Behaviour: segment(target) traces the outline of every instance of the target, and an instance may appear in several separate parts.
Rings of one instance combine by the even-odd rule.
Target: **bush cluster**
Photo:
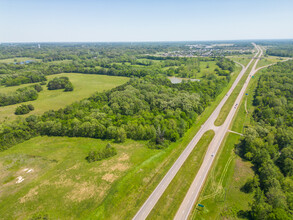
[[[117,152],[115,148],[113,147],[108,143],[106,147],[102,149],[97,151],[93,151],[89,152],[88,156],[86,158],[87,161],[90,162],[100,161],[100,160],[111,157],[117,154]]]
[[[28,104],[28,105],[23,104],[19,106],[18,106],[15,111],[16,116],[17,115],[21,115],[29,113],[29,112],[34,110],[34,106],[32,104]]]
[[[72,83],[70,82],[68,77],[56,77],[50,81],[49,82],[47,85],[49,91],[50,90],[64,89],[64,91],[73,91],[74,88]]]

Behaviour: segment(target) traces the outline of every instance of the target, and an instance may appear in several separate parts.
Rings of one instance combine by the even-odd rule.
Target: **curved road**
[[[168,186],[192,151],[202,136],[205,132],[211,129],[215,131],[215,135],[212,141],[209,146],[203,162],[190,188],[175,217],[177,220],[187,219],[190,212],[191,211],[210,168],[214,159],[218,149],[226,133],[234,115],[237,109],[233,107],[223,125],[219,127],[214,126],[214,122],[218,116],[222,107],[225,103],[236,86],[256,56],[261,57],[262,51],[259,46],[254,44],[258,52],[256,54],[251,60],[245,68],[241,63],[242,69],[227,94],[222,100],[207,120],[201,127],[200,129],[182,153],[178,158],[158,185],[137,213],[133,218],[133,220],[141,220],[146,218]],[[247,81],[244,85],[239,95],[236,100],[234,106],[239,103],[244,93],[251,76],[249,76]],[[255,69],[258,59],[254,65],[250,75],[255,73]]]

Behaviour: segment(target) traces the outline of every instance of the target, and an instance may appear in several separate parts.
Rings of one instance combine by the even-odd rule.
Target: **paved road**
[[[189,190],[175,218],[180,220],[188,218],[189,211],[190,212],[195,201],[206,176],[211,165],[214,157],[211,157],[211,154],[215,154],[217,151],[217,145],[221,143],[228,128],[226,121],[221,127],[225,126],[226,127],[225,131],[214,125],[214,122],[217,118],[219,114],[222,107],[250,65],[259,52],[260,51],[259,47],[254,44],[254,45],[258,51],[254,58],[252,58],[248,65],[245,68],[241,63],[242,69],[227,94],[221,101],[214,111],[200,129],[182,153],[178,158],[158,185],[140,209],[134,217],[133,220],[141,220],[146,218],[156,204],[159,199],[166,189],[181,167],[200,139],[205,132],[212,129],[216,132],[215,136],[210,144],[206,155],[203,163],[195,179],[196,183],[191,185],[197,185],[193,188],[198,188],[198,190],[193,190]],[[230,111],[227,119],[234,116],[235,111],[232,116]],[[238,97],[236,101],[239,103]],[[197,191],[196,195],[195,191]]]
[[[224,123],[220,126],[215,128],[215,134],[214,138],[209,146],[203,162],[197,174],[177,212],[174,219],[179,220],[187,219],[195,204],[196,200],[198,196],[210,169],[214,160],[216,154],[230,126],[233,118],[236,112],[242,98],[246,90],[250,80],[257,71],[256,66],[259,59],[257,59],[249,75],[233,105]],[[262,57],[262,51],[260,47],[255,45],[260,52],[258,57]]]

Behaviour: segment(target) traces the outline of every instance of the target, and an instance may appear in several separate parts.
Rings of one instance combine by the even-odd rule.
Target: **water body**
[[[196,79],[184,78],[177,77],[173,76],[174,77],[168,77],[168,79],[172,82],[170,83],[176,84],[181,83],[183,81],[189,81],[187,80],[193,81],[191,82],[198,81],[199,83],[200,79]]]

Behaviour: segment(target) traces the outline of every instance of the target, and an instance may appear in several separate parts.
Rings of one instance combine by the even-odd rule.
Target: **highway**
[[[236,104],[239,104],[242,97],[250,80],[252,75],[256,72],[255,68],[259,59],[257,59],[246,82],[236,100],[227,118],[222,126],[216,127],[214,123],[218,116],[222,107],[244,74],[256,57],[261,57],[262,51],[260,47],[254,44],[257,52],[245,68],[241,63],[242,69],[226,95],[224,97],[216,108],[187,146],[164,177],[133,218],[133,220],[139,220],[146,219],[149,214],[168,186],[192,151],[204,133],[209,130],[215,130],[215,135],[209,146],[203,162],[193,182],[176,214],[175,219],[181,220],[183,219],[187,219],[190,213],[202,187],[215,157],[219,147],[227,132],[237,108]]]
[[[257,59],[249,75],[234,103],[223,125],[214,128],[215,134],[214,138],[211,142],[209,146],[203,162],[197,174],[177,212],[174,219],[179,220],[187,219],[195,204],[196,200],[198,197],[201,189],[204,183],[210,169],[214,160],[216,154],[230,126],[242,98],[253,75],[257,72],[256,67],[259,59]],[[256,46],[260,52],[258,57],[262,57],[262,51],[260,47]]]

